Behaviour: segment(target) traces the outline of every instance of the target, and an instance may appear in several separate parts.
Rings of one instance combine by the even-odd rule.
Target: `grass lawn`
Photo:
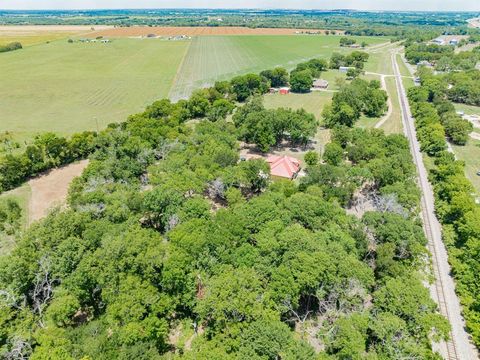
[[[236,75],[251,72],[258,72],[278,66],[283,66],[291,70],[298,63],[316,57],[329,59],[333,52],[352,52],[351,48],[340,48],[339,43],[340,36],[260,36],[204,36],[194,38],[171,91],[170,98],[174,100],[187,97],[194,89],[210,85],[216,80],[229,79]],[[363,41],[373,45],[385,42],[385,38],[375,37],[355,37],[359,43]]]
[[[457,158],[464,161],[466,166],[465,167],[466,174],[469,179],[472,183],[475,188],[477,195],[480,195],[480,176],[475,175],[480,169],[480,141],[471,139],[470,139],[466,146],[458,146],[452,145]]]
[[[75,36],[75,33],[69,32],[61,32],[54,31],[50,32],[42,32],[35,34],[9,34],[11,35],[0,34],[0,45],[4,45],[13,42],[20,42],[23,47],[34,45],[43,44],[49,41],[53,41],[61,39],[66,39],[72,36]]]
[[[47,44],[28,47],[21,50],[0,54],[0,73],[2,77],[0,84],[0,132],[12,131],[17,140],[27,139],[39,132],[52,131],[64,134],[90,129],[103,128],[110,122],[123,121],[128,115],[142,110],[145,106],[153,101],[167,96],[180,63],[187,50],[189,42],[179,41],[124,39],[114,40],[111,44],[92,43],[88,44],[80,43],[69,44],[65,39]]]
[[[281,108],[281,107],[294,109],[294,110],[303,108],[308,112],[314,114],[317,120],[321,120],[321,114],[325,105],[330,103],[334,93],[318,91],[305,94],[290,94],[286,95],[274,94],[268,94],[264,96],[264,106],[269,109]]]
[[[463,111],[465,114],[470,115],[480,115],[480,107],[478,106],[474,106],[463,104],[458,103],[454,103],[455,109],[458,111]]]
[[[365,128],[372,128],[381,120],[378,118],[370,118],[364,115],[362,115],[355,125],[356,127]]]
[[[28,218],[28,205],[30,197],[31,190],[29,184],[25,184],[15,189],[1,194],[0,195],[0,199],[12,199],[17,201],[22,210],[22,229],[26,229]],[[7,254],[11,251],[16,241],[11,237],[4,234],[0,232],[0,256]]]
[[[412,76],[406,65],[402,59],[402,58],[399,53],[396,56],[397,63],[399,64],[399,69],[402,76],[406,76],[410,77]]]
[[[373,51],[369,53],[370,56],[368,61],[365,65],[364,71],[371,72],[388,75],[393,75],[393,71],[391,59],[391,52],[392,48],[399,45],[393,44],[391,46],[387,46]]]
[[[389,117],[381,127],[387,134],[397,133],[402,134],[403,132],[403,127],[402,123],[401,112],[395,78],[391,77],[388,77],[384,80],[386,81],[387,89],[390,98],[392,102],[392,112]]]

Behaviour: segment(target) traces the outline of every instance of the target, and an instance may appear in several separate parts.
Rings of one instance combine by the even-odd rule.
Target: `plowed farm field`
[[[324,30],[275,28],[255,28],[255,29],[243,27],[155,27],[138,26],[134,27],[119,27],[96,32],[91,36],[120,37],[135,37],[146,36],[150,34],[158,36],[177,36],[181,35],[192,36],[206,36],[217,35],[221,36],[238,35],[292,35],[303,32],[318,33],[325,33]],[[337,31],[338,35],[343,32]]]

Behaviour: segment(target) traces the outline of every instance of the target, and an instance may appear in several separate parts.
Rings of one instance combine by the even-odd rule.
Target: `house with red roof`
[[[270,155],[266,160],[270,166],[272,176],[293,179],[297,176],[301,168],[300,162],[296,159],[292,157],[286,156],[282,156]]]

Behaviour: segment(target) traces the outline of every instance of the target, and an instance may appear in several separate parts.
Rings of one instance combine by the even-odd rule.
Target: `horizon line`
[[[4,9],[0,8],[0,11],[22,11],[26,12],[35,11],[94,11],[117,10],[125,10],[129,11],[136,10],[245,10],[266,11],[270,10],[283,11],[323,11],[327,12],[342,11],[375,12],[424,12],[447,13],[480,13],[480,10],[423,10],[407,9],[403,10],[389,9],[371,9],[367,10],[354,8],[336,8],[332,9],[310,8],[248,8],[250,7],[242,8],[230,8],[214,7],[210,8],[206,7],[193,8],[187,7],[158,7],[151,8],[147,7],[143,8],[113,8],[78,8],[74,9],[62,8],[50,8],[28,9]]]

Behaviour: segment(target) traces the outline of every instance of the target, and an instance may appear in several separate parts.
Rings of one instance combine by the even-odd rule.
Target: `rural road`
[[[416,131],[401,76],[395,52],[392,52],[391,61],[393,66],[401,109],[404,131],[409,141],[413,159],[417,169],[418,183],[422,191],[422,215],[424,228],[428,241],[428,246],[432,255],[433,267],[436,281],[430,289],[432,297],[437,303],[441,312],[449,321],[452,327],[449,341],[434,345],[434,349],[438,351],[445,359],[470,360],[478,359],[478,354],[476,349],[470,341],[469,336],[465,329],[465,322],[461,313],[461,308],[458,297],[456,296],[454,280],[450,274],[450,269],[447,252],[442,240],[442,230],[441,225],[436,217],[434,209],[434,197],[432,188],[428,180],[427,170],[424,165],[419,143],[416,136]]]

